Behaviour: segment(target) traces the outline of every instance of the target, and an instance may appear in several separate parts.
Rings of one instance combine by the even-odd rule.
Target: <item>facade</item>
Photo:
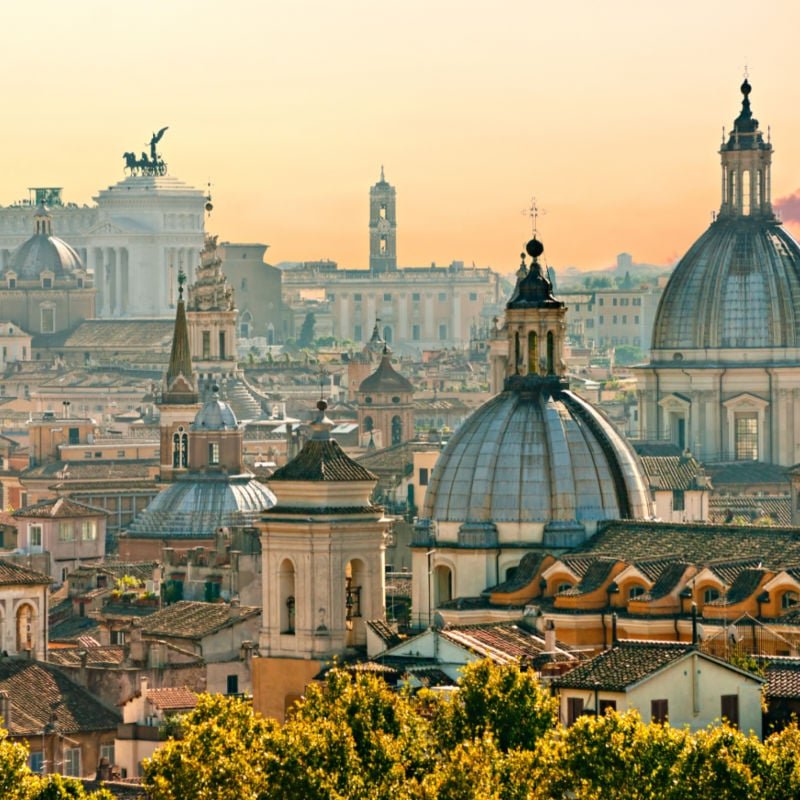
[[[88,273],[78,253],[68,243],[53,235],[53,224],[50,212],[45,206],[38,206],[33,215],[34,234],[17,248],[3,268],[0,286],[0,317],[9,320],[28,334],[37,335],[48,335],[72,329],[82,320],[95,316],[95,292],[92,275]]]
[[[760,738],[762,731],[761,692],[765,679],[702,652],[696,646],[671,642],[621,641],[589,662],[578,666],[552,683],[559,696],[561,722],[568,725],[584,714],[601,714],[608,710],[623,712],[633,709],[638,711],[644,723],[669,721],[670,726],[698,731],[723,719],[747,733],[753,733]]]
[[[52,580],[46,575],[4,559],[0,559],[0,650],[10,655],[45,660],[47,645],[48,591]],[[5,727],[9,727],[7,717],[3,716]]]
[[[552,295],[552,287],[538,259],[544,248],[535,238],[528,245],[530,268],[522,261],[515,290],[506,308],[506,349],[497,360],[504,372],[504,390],[475,411],[444,447],[431,476],[413,547],[413,605],[420,623],[429,622],[435,609],[455,598],[475,597],[517,570],[525,552],[577,547],[593,534],[602,520],[625,518],[645,519],[653,516],[649,491],[636,454],[607,418],[569,389],[563,358],[566,329],[566,307]]]
[[[53,583],[61,585],[70,573],[82,565],[102,561],[106,551],[106,522],[107,512],[64,497],[59,497],[42,501],[19,509],[12,514],[18,528],[17,549],[28,555],[43,553],[48,555],[49,566],[48,573]]]
[[[742,83],[742,109],[720,151],[722,166],[722,200],[718,216],[677,265],[663,293],[655,320],[650,363],[640,369],[638,394],[642,439],[669,439],[683,449],[688,447],[701,462],[758,461],[790,466],[800,461],[800,268],[800,247],[773,214],[770,198],[772,146],[760,130],[750,108],[750,83]]]
[[[395,189],[382,176],[370,191],[370,270],[339,270],[336,264],[315,261],[283,272],[284,301],[301,317],[305,316],[304,301],[309,295],[324,293],[326,316],[331,322],[330,336],[361,342],[376,320],[380,320],[382,338],[397,350],[419,353],[426,349],[468,348],[473,325],[485,326],[496,312],[500,301],[499,276],[489,268],[464,267],[463,262],[453,262],[449,267],[397,267],[396,247],[397,235]]]
[[[319,414],[311,425],[312,435],[298,455],[272,475],[268,483],[278,499],[276,505],[264,513],[260,524],[263,572],[263,616],[259,650],[261,656],[254,664],[254,709],[281,720],[289,706],[302,695],[305,686],[329,659],[366,646],[366,620],[385,619],[385,549],[390,520],[384,517],[383,509],[370,501],[377,477],[348,457],[329,433],[335,425],[325,416],[326,403],[319,401]]]
[[[20,327],[9,321],[0,321],[0,371],[5,372],[6,368],[18,362],[31,360],[31,347],[32,337]]]
[[[138,316],[168,316],[175,302],[174,291],[178,270],[188,271],[194,267],[203,244],[205,194],[170,175],[131,175],[97,193],[92,207],[64,204],[60,188],[36,189],[32,202],[49,204],[55,227],[79,256],[87,271],[93,275],[97,294],[97,317]],[[31,203],[23,203],[0,209],[0,269],[8,270],[15,249],[25,240]]]

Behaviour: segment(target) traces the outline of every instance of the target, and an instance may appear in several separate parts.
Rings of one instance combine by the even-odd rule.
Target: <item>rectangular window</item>
[[[616,297],[615,296],[612,300],[612,304],[613,306],[617,306],[618,302]]]
[[[210,331],[202,331],[202,358],[206,360],[210,358]]]
[[[657,699],[651,701],[651,722],[665,724],[668,719],[668,699]]]
[[[82,541],[92,541],[97,539],[97,533],[96,522],[92,520],[82,521]]]
[[[38,524],[31,524],[28,529],[29,537],[29,546],[32,548],[42,548],[42,526]]]
[[[604,304],[604,298],[600,297],[598,300],[598,304],[601,306],[605,305]]]
[[[420,300],[420,294],[419,292],[416,292],[412,293],[412,301],[415,302],[419,302]]]
[[[421,486],[427,486],[428,484],[429,472],[428,468],[420,468],[419,473],[419,482]]]
[[[602,716],[607,710],[616,711],[617,707],[617,704],[615,700],[607,699],[599,699],[599,712]]]
[[[220,453],[219,452],[219,445],[217,442],[213,442],[208,445],[209,461],[209,465],[218,465]]]
[[[386,204],[382,204],[380,205],[379,214],[379,218],[382,219],[386,219],[387,217],[387,209]]]
[[[78,427],[72,427],[68,429],[68,443],[71,445],[76,445],[80,443],[80,431]]]
[[[477,293],[472,291],[469,295],[469,300],[472,302],[476,302],[478,298]]]
[[[359,323],[354,326],[354,340],[359,342],[362,338],[362,327]]]
[[[59,541],[64,542],[70,542],[74,540],[74,530],[72,522],[59,522]]]
[[[125,450],[118,450],[117,453],[117,458],[125,458],[126,452]]]
[[[739,699],[738,695],[732,694],[730,695],[721,695],[721,717],[727,720],[731,726],[739,727]]]
[[[219,350],[219,358],[223,360],[227,358],[226,353],[226,337],[224,331],[220,331],[218,336]]]
[[[100,759],[104,758],[108,759],[109,765],[115,765],[115,746],[112,742],[112,744],[104,744],[100,746]]]
[[[447,298],[447,296],[445,292],[439,292],[438,295],[438,301],[441,302],[445,302]]]
[[[567,725],[571,725],[575,723],[578,718],[583,714],[584,703],[582,698],[567,698]]]
[[[44,759],[43,752],[39,751],[29,753],[28,764],[31,771],[36,774],[43,774]]]
[[[387,239],[385,235],[380,236],[379,251],[381,255],[385,255],[387,251]]]
[[[47,277],[42,279],[42,288],[47,289],[53,288],[52,287],[52,278]]]
[[[330,291],[327,295],[327,300],[332,301],[336,300],[335,299],[335,293],[331,292]]]
[[[585,321],[586,327],[587,328],[593,328],[594,326],[594,320],[592,319],[588,319]]]
[[[634,321],[637,326],[640,322],[640,318],[639,315],[635,315],[634,317]]]
[[[673,490],[672,495],[672,506],[674,511],[681,511],[685,510],[685,495],[683,490]]]
[[[64,775],[72,777],[81,777],[81,752],[79,747],[73,747],[64,749]]]
[[[125,644],[125,630],[111,630],[110,636],[111,644],[120,646]]]
[[[735,458],[737,461],[758,460],[758,419],[756,413],[736,414],[734,422],[735,428]]]
[[[392,298],[392,294],[390,293],[385,293],[384,292],[383,297],[384,302],[391,302]]]
[[[439,325],[439,340],[447,340],[447,325],[443,323]]]
[[[641,304],[641,298],[634,298],[632,304],[635,306],[640,306]]]
[[[361,302],[362,298],[362,297],[361,293],[354,293],[353,298],[354,302]]]
[[[55,308],[43,307],[41,310],[41,333],[53,333],[55,330]]]
[[[604,324],[604,316],[602,315],[600,315],[598,321],[598,322],[600,325]]]
[[[420,340],[421,330],[419,324],[412,324],[412,339],[416,341]]]
[[[238,675],[234,674],[229,674],[227,677],[227,694],[238,694],[239,690],[238,685]]]
[[[622,318],[622,324],[627,324],[627,315],[623,315]]]
[[[615,324],[616,325],[618,321],[618,317],[617,315],[613,315],[613,324]]]

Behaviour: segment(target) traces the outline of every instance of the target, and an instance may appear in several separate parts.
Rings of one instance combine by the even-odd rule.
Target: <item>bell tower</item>
[[[381,169],[380,180],[370,188],[370,218],[369,222],[370,240],[370,270],[374,274],[397,270],[396,239],[397,232],[396,213],[396,189],[385,180],[383,165]]]

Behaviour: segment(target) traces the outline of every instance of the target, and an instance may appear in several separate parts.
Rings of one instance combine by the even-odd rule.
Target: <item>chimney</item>
[[[140,692],[142,697],[146,698],[147,693],[148,689],[148,679],[146,675],[142,675],[140,678]]]
[[[556,651],[556,635],[554,623],[552,620],[547,620],[545,627],[544,636],[545,647],[544,648],[545,652],[552,653]]]
[[[10,729],[11,725],[11,706],[8,692],[4,691],[0,691],[0,717],[2,717],[3,725],[6,729]]]
[[[612,615],[612,648],[618,644],[617,625],[618,616],[615,611]]]

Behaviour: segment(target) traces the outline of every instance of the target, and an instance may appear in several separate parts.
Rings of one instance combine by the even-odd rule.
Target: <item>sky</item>
[[[0,204],[22,200],[30,186],[63,186],[65,200],[83,203],[124,177],[122,152],[146,150],[151,132],[170,126],[159,146],[171,174],[198,188],[210,182],[214,208],[206,227],[222,240],[269,243],[268,262],[333,258],[343,267],[360,268],[368,264],[368,193],[382,166],[398,194],[398,260],[401,265],[447,264],[456,259],[506,272],[514,269],[532,223],[523,212],[536,197],[539,231],[550,265],[597,269],[614,264],[616,253],[629,251],[637,262],[672,263],[703,233],[720,201],[719,148],[723,126],[729,130],[740,109],[743,69],[750,71],[752,110],[775,145],[772,186],[785,219],[800,219],[800,105],[798,98],[800,4],[793,0],[760,4],[747,0],[573,0],[569,3],[537,0],[369,0],[142,0],[129,4],[90,0],[19,2],[5,4],[0,72],[4,75]]]

